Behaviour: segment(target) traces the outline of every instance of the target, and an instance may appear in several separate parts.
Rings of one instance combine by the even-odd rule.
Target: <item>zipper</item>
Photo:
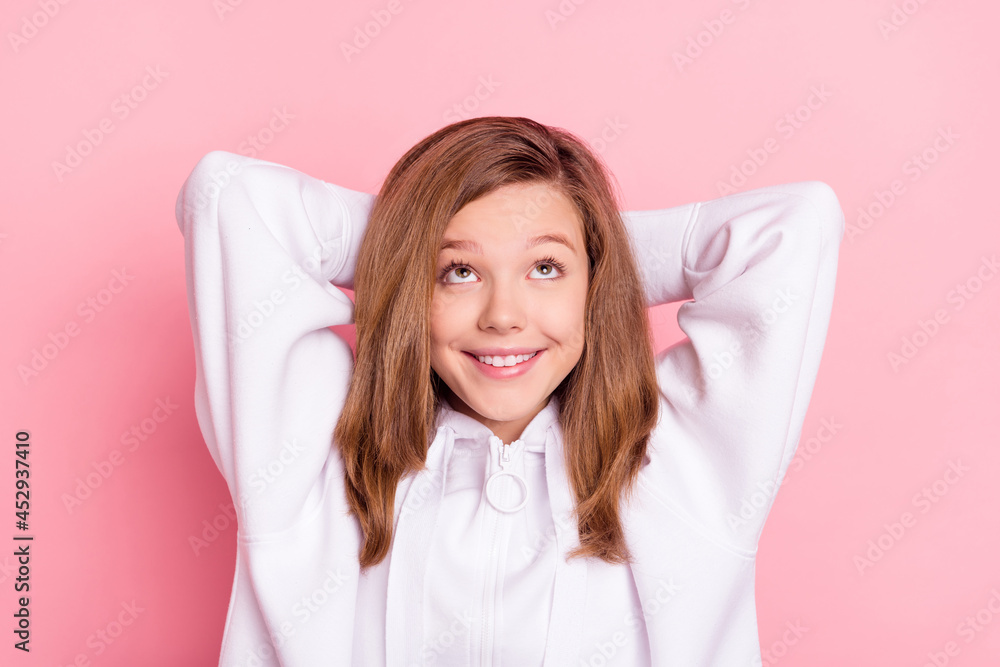
[[[491,473],[487,480],[485,489],[487,500],[493,511],[493,522],[492,537],[487,557],[487,565],[484,586],[481,645],[481,665],[492,667],[494,663],[494,637],[493,628],[498,604],[496,599],[501,598],[501,586],[499,545],[509,545],[510,520],[504,521],[500,515],[517,513],[525,507],[529,498],[529,489],[523,476],[513,470],[512,453],[515,444],[520,443],[523,450],[524,443],[518,439],[510,443],[504,443],[499,437],[493,436],[490,440],[490,444],[499,443],[497,450],[499,469]],[[521,501],[512,506],[508,501],[511,491],[504,489],[497,490],[494,494],[495,484],[501,477],[509,477],[521,490]]]
[[[496,616],[495,611],[499,585],[499,556],[496,552],[499,539],[501,512],[489,503],[492,510],[493,530],[488,553],[486,579],[484,587],[483,612],[482,616],[481,657],[480,664],[484,667],[493,667],[493,627]],[[510,450],[511,444],[501,442],[499,450],[499,464],[503,471],[511,462]],[[508,493],[501,492],[498,501],[502,507],[506,502]]]

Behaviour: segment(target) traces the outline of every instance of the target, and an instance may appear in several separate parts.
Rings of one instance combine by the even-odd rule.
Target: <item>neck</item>
[[[550,396],[546,396],[542,401],[526,414],[516,419],[507,421],[490,419],[481,415],[471,408],[448,388],[445,388],[445,398],[455,411],[463,414],[481,423],[490,429],[492,433],[508,444],[519,438],[527,426],[534,418],[540,412],[548,405]]]

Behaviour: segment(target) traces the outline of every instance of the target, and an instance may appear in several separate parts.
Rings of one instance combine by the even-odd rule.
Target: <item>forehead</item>
[[[450,220],[442,239],[443,244],[456,240],[472,240],[496,243],[511,242],[541,234],[561,234],[571,239],[576,248],[583,248],[583,223],[576,208],[568,198],[559,191],[543,183],[527,183],[507,185],[467,204]]]

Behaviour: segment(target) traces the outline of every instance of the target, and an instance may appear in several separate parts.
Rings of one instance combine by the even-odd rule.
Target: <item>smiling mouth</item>
[[[507,367],[514,366],[529,360],[538,354],[538,351],[525,355],[492,356],[478,356],[466,353],[481,363],[495,367]]]

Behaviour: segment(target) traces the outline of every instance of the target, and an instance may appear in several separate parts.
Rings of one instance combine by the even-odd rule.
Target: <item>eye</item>
[[[451,284],[460,284],[464,282],[472,282],[470,281],[452,281],[446,280],[447,275],[457,269],[459,273],[463,274],[461,277],[465,278],[473,275],[470,268],[461,260],[452,260],[448,265],[443,268],[439,275],[439,280]]]
[[[559,275],[553,277],[557,278],[560,277],[565,270],[565,265],[554,258],[550,256],[543,259],[537,263],[535,268],[544,267],[547,269],[542,275],[548,276],[552,276],[552,270],[553,266],[557,270]]]
[[[454,271],[458,273],[460,278],[474,278],[475,276],[471,269],[462,259],[450,261],[439,273],[438,280],[448,284],[461,284],[469,282],[474,282],[474,280],[456,280],[458,281],[447,280],[448,275]],[[565,270],[565,265],[549,255],[535,263],[534,269],[542,269],[541,275],[551,280],[559,278]],[[553,267],[559,272],[556,276],[552,274]]]

